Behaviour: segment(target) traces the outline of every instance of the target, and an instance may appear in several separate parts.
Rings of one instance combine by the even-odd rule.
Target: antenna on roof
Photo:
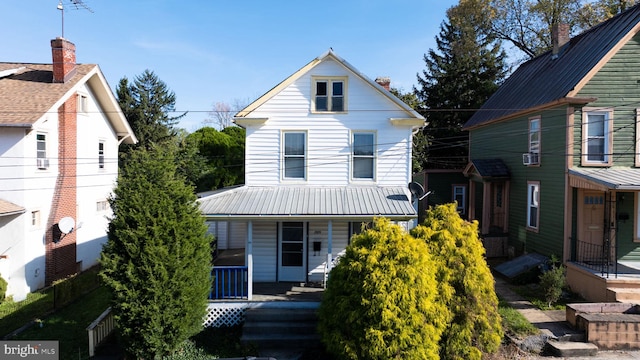
[[[82,8],[92,13],[93,13],[93,10],[86,5],[83,0],[68,0],[69,5],[76,8],[74,9],[79,11],[81,7]],[[61,37],[64,38],[64,12],[65,8],[63,2],[63,0],[59,0],[59,2],[57,6],[57,9],[61,11],[62,23],[62,30]]]

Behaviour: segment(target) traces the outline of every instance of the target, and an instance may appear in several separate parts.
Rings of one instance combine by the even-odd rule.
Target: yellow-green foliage
[[[319,331],[328,350],[340,358],[355,359],[438,359],[438,340],[446,323],[446,309],[437,300],[437,286],[435,278],[435,265],[424,242],[415,239],[402,228],[392,224],[386,219],[375,219],[373,227],[354,237],[351,244],[331,273],[319,312]]]
[[[478,222],[468,222],[460,218],[456,210],[455,204],[447,204],[428,209],[424,223],[413,229],[411,233],[414,237],[425,241],[438,264],[437,276],[441,300],[451,310],[451,317],[440,341],[440,356],[444,359],[481,359],[483,352],[495,352],[499,347],[503,334],[500,316],[498,312],[498,301],[494,287],[494,280],[484,257],[484,248],[478,236]]]

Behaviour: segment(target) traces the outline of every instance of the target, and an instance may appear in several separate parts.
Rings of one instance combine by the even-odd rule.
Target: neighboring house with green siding
[[[470,162],[464,172],[470,179],[468,217],[479,220],[484,238],[500,232],[508,238],[509,246],[518,254],[533,252],[561,257],[567,266],[567,280],[572,289],[591,301],[612,301],[631,296],[626,287],[640,287],[640,278],[629,275],[640,273],[640,129],[640,6],[635,7],[570,39],[568,25],[553,26],[553,49],[521,65],[500,88],[464,126],[470,136]]]
[[[433,206],[456,202],[458,212],[462,218],[467,219],[468,199],[468,180],[463,173],[462,169],[427,169],[413,175],[413,181],[420,183],[428,194],[418,202],[418,218],[420,223],[425,219],[427,209]]]

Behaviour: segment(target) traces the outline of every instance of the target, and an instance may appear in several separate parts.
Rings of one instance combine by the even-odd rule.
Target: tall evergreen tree
[[[490,37],[484,36],[472,22],[468,21],[467,16],[471,14],[464,6],[460,5],[448,9],[447,14],[448,20],[441,24],[440,33],[436,36],[437,50],[430,49],[424,57],[426,69],[422,71],[422,76],[418,75],[418,88],[413,88],[424,107],[421,111],[429,123],[413,140],[416,145],[415,154],[422,169],[433,168],[461,168],[466,165],[468,152],[468,135],[462,131],[462,126],[470,117],[497,89],[507,72],[505,61],[506,56],[499,43]]]
[[[205,313],[211,262],[210,240],[206,233],[206,226],[199,210],[192,190],[177,173],[174,148],[161,146],[152,146],[131,151],[126,156],[126,161],[118,176],[118,183],[110,202],[113,212],[108,231],[108,239],[101,256],[101,278],[113,294],[112,307],[118,330],[124,342],[126,351],[135,358],[153,359],[171,353],[189,337],[201,330],[203,317]]]
[[[175,110],[176,97],[174,93],[169,89],[165,83],[158,78],[156,74],[149,70],[145,70],[141,75],[135,77],[133,84],[125,77],[120,80],[116,90],[117,100],[134,133],[138,139],[138,143],[126,148],[128,150],[141,147],[148,149],[154,144],[160,144],[173,139],[177,133],[174,127],[177,121],[187,113],[177,116],[170,116]]]

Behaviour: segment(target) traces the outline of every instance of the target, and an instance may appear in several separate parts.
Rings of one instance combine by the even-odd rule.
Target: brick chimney
[[[379,77],[375,79],[375,82],[381,86],[388,91],[390,90],[390,81],[391,81],[389,77]]]
[[[64,38],[58,37],[55,39],[51,40],[52,55],[53,61],[53,83],[63,83],[70,79],[75,73],[76,60],[75,45]]]
[[[570,39],[570,28],[569,24],[563,23],[557,23],[552,25],[552,56],[557,57],[561,47],[567,43]]]

